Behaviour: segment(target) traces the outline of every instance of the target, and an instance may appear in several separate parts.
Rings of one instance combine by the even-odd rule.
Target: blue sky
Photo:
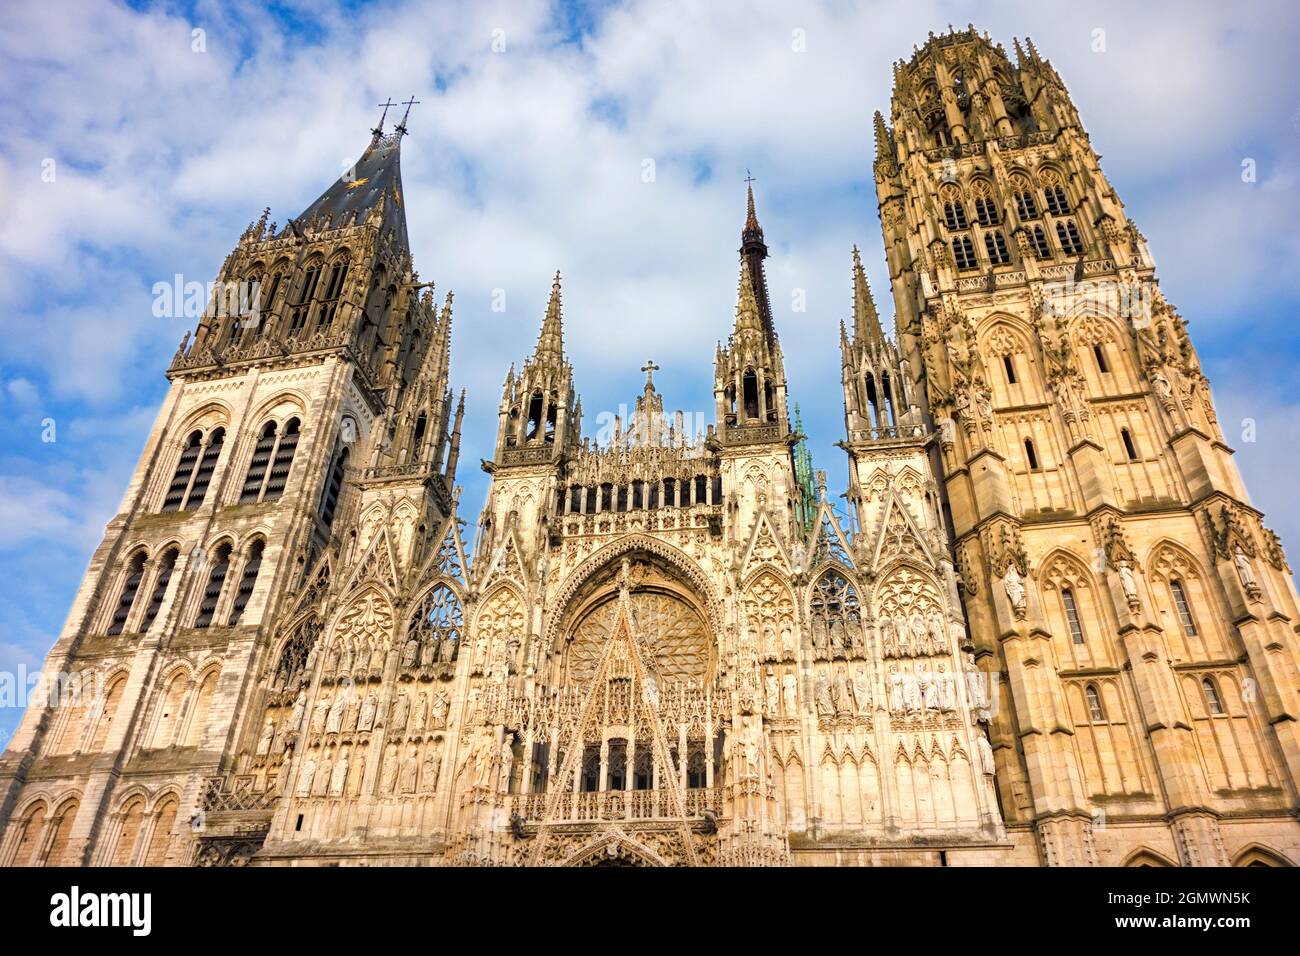
[[[1189,320],[1250,492],[1295,556],[1300,527],[1291,499],[1300,458],[1299,235],[1300,96],[1294,62],[1300,12],[1291,4],[964,3],[681,3],[665,0],[563,5],[514,1],[462,3],[45,3],[7,9],[0,47],[0,581],[0,671],[37,668],[59,632],[89,556],[117,508],[167,384],[162,372],[190,321],[153,317],[151,287],[174,276],[209,282],[245,227],[267,204],[277,222],[300,213],[362,150],[382,99],[418,97],[402,157],[413,251],[421,276],[457,293],[452,378],[470,391],[461,470],[463,517],[474,523],[486,484],[475,462],[491,452],[501,382],[509,365],[532,348],[554,270],[563,270],[566,338],[588,423],[635,400],[647,355],[663,367],[656,376],[667,405],[710,416],[713,348],[732,323],[745,170],[753,170],[760,217],[772,252],[768,275],[793,398],[800,403],[818,467],[845,485],[836,326],[850,311],[850,246],[858,243],[883,310],[889,302],[871,172],[871,112],[888,109],[891,65],[931,32],[973,21],[1005,46],[1028,33],[1065,78],[1112,181],[1150,242],[1167,296]],[[0,708],[0,737],[13,730],[20,713]],[[506,311],[490,310],[493,289],[505,289]],[[1242,182],[1243,160],[1254,159],[1255,182]],[[1243,419],[1254,420],[1255,441],[1241,440]],[[799,289],[808,311],[791,311]],[[49,418],[57,441],[41,441]]]

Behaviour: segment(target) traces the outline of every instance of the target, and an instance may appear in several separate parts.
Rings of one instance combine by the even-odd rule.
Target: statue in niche
[[[853,693],[859,715],[870,713],[872,703],[870,681],[864,667],[859,665],[854,672],[853,681]]]
[[[771,717],[780,714],[780,683],[772,667],[768,667],[764,678],[765,696],[765,710]]]
[[[883,656],[890,657],[901,656],[897,636],[896,626],[893,617],[883,617],[879,623]]]
[[[975,711],[986,711],[989,705],[989,701],[983,673],[976,665],[972,654],[967,652],[964,667],[964,674],[971,708]]]
[[[797,698],[797,677],[792,673],[786,673],[782,679],[782,686],[783,708],[786,715],[792,717],[797,716],[798,711]]]
[[[838,692],[836,699],[836,710],[837,716],[849,716],[857,712],[850,680],[846,672],[841,671],[837,678]]]
[[[779,655],[775,628],[770,622],[764,626],[763,633],[763,651],[764,659],[776,659]]]
[[[275,734],[275,721],[271,718],[267,719],[255,750],[256,754],[260,756],[266,756],[270,751]]]
[[[363,782],[366,762],[364,755],[358,755],[352,762],[352,766],[346,786],[346,795],[355,797],[360,795]]]
[[[378,702],[376,695],[372,690],[368,695],[360,710],[358,722],[358,730],[364,732],[372,730],[377,716]]]
[[[1132,564],[1125,558],[1118,564],[1118,572],[1127,602],[1132,606],[1137,605],[1139,599],[1135,577]]]
[[[428,709],[428,694],[422,691],[417,698],[414,710],[413,709],[409,723],[412,732],[419,732],[425,729]]]
[[[328,791],[330,796],[340,796],[344,794],[349,762],[346,751],[343,751],[335,763],[331,774]]]
[[[891,712],[900,713],[906,709],[906,703],[903,682],[903,676],[899,673],[897,664],[890,666],[889,684],[890,682],[889,692],[890,696],[889,700]]]
[[[501,769],[500,790],[509,792],[511,784],[511,777],[514,761],[514,753],[513,749],[515,738],[513,734],[507,732],[500,749],[500,759]]]
[[[812,623],[812,635],[814,647],[819,650],[824,649],[827,645],[828,637],[826,621],[820,616],[814,616]]]
[[[420,659],[420,663],[422,667],[430,667],[436,662],[438,653],[438,640],[436,636],[425,640],[421,646]]]
[[[819,715],[827,717],[834,715],[835,710],[830,681],[826,674],[822,673],[817,677],[815,687],[815,696],[816,708]]]
[[[409,697],[404,693],[399,695],[394,703],[392,711],[389,729],[392,731],[401,731],[406,729],[409,710]]]
[[[385,753],[380,785],[380,793],[385,794],[392,794],[395,790],[398,767],[398,751],[396,746],[390,744]]]
[[[327,656],[324,671],[327,674],[332,675],[337,672],[340,663],[341,651],[340,647],[336,646],[330,649]]]
[[[297,695],[292,708],[289,725],[290,730],[297,731],[301,729],[305,717],[306,703],[306,690],[300,690]]]
[[[416,781],[418,770],[418,763],[414,746],[408,750],[400,770],[399,781],[400,792],[404,794],[413,794],[416,790]]]
[[[1173,389],[1167,377],[1160,371],[1159,367],[1153,364],[1149,372],[1149,376],[1156,391],[1163,401],[1170,401],[1173,397]]]
[[[490,732],[485,730],[480,732],[479,738],[475,749],[468,759],[473,769],[474,785],[487,788],[491,786],[491,776],[495,755],[495,750]]]
[[[903,673],[902,685],[904,706],[907,713],[912,714],[920,713],[923,708],[923,694],[917,675],[911,671]]]
[[[384,651],[382,645],[376,641],[371,651],[369,662],[369,666],[372,673],[382,673],[384,669],[385,659]]]
[[[922,708],[927,711],[939,711],[940,696],[937,675],[926,669],[918,672],[917,677],[918,690],[921,698]]]
[[[929,639],[927,624],[921,614],[914,613],[911,618],[909,624],[911,633],[910,646],[911,655],[916,657],[928,653]]]
[[[319,734],[325,731],[326,722],[330,708],[330,702],[323,698],[317,702],[314,708],[310,728],[311,734]]]
[[[343,674],[351,674],[353,665],[353,650],[350,644],[345,643],[338,658],[338,671]]]
[[[833,648],[837,650],[847,646],[848,642],[845,639],[843,621],[837,616],[830,621],[830,642]]]
[[[442,760],[441,739],[435,739],[426,747],[422,777],[423,792],[432,793],[436,791]]]
[[[347,705],[348,691],[344,691],[337,694],[330,705],[327,717],[326,733],[337,733],[341,731],[343,712]]]
[[[311,790],[310,792],[312,796],[324,796],[328,790],[328,786],[331,770],[330,760],[327,756],[317,767],[314,776]]]
[[[348,697],[348,702],[343,721],[342,728],[343,732],[350,733],[356,730],[359,715],[360,703],[360,698],[358,693],[351,693],[347,695]]]
[[[931,654],[943,654],[946,650],[945,630],[943,616],[935,611],[929,619],[929,645]]]
[[[415,637],[411,637],[404,645],[402,661],[402,667],[405,669],[412,669],[417,665],[420,649],[419,641]]]
[[[1248,592],[1253,592],[1259,590],[1251,562],[1241,545],[1237,544],[1234,549],[1233,560],[1241,582]]]
[[[455,657],[459,639],[449,636],[441,640],[439,647],[439,660],[444,663],[452,661]]]
[[[445,728],[449,705],[449,699],[446,691],[438,691],[433,698],[431,706],[430,727],[436,729]]]
[[[316,761],[310,756],[308,756],[301,768],[299,774],[296,791],[298,796],[309,796],[316,769]]]
[[[946,672],[944,665],[940,663],[937,668],[936,680],[938,687],[938,709],[943,712],[952,712],[955,708],[955,690],[952,679],[953,675]]]
[[[986,777],[992,778],[996,772],[996,768],[994,756],[991,746],[987,738],[981,732],[975,735],[976,741],[976,748],[978,752],[978,759],[981,773]]]
[[[1003,586],[1008,599],[1017,617],[1023,617],[1026,609],[1027,596],[1019,570],[1013,560],[1008,565],[1003,577]]]
[[[782,623],[781,630],[781,646],[783,657],[788,660],[793,659],[795,655],[795,644],[792,627],[788,621]]]

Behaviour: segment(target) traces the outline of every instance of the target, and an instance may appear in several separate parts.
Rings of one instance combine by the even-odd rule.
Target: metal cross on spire
[[[385,103],[377,105],[383,107],[383,111],[380,122],[376,128],[371,130],[376,136],[381,135],[386,117],[387,110],[392,106],[396,104],[391,101],[391,97],[388,97]]]
[[[744,181],[752,186],[752,182],[757,181],[752,175],[748,167],[746,170],[747,175]]]
[[[412,96],[408,101],[404,101],[404,105],[406,106],[406,110],[401,121],[396,128],[398,132],[404,135],[406,134],[406,124],[411,106],[422,102],[417,100]]]

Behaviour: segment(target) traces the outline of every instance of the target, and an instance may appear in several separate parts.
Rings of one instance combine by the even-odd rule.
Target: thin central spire
[[[561,272],[556,270],[546,314],[539,336],[534,356],[535,361],[552,361],[559,363],[563,361],[563,341],[561,287]]]
[[[763,237],[763,231],[758,221],[752,184],[755,180],[747,171],[747,212],[745,225],[742,230],[740,254],[747,267],[747,272],[760,323],[770,345],[774,340],[774,328],[763,263],[769,253]]]

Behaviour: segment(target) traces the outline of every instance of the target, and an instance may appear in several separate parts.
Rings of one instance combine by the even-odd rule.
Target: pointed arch
[[[1290,867],[1295,865],[1283,853],[1260,843],[1256,842],[1243,847],[1233,858],[1232,866],[1236,867],[1259,866],[1282,867]]]
[[[1126,856],[1120,866],[1125,867],[1177,867],[1179,864],[1149,847],[1143,846],[1132,851]]]

